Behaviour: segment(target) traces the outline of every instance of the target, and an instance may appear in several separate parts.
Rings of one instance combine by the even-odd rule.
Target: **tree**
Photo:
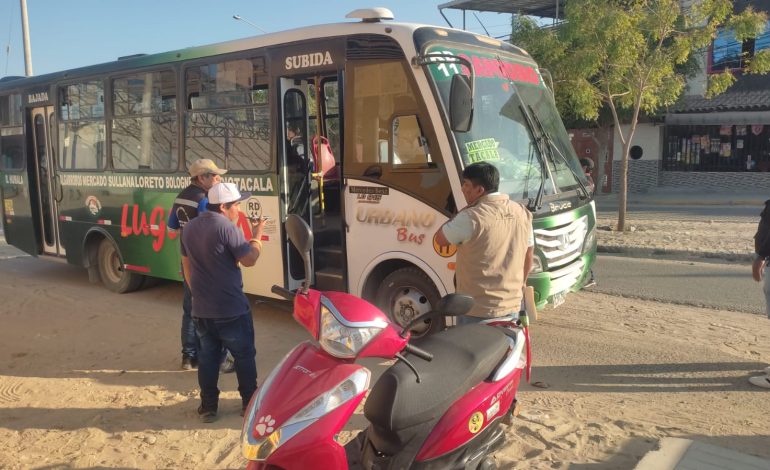
[[[530,18],[516,17],[513,22],[512,42],[526,49],[540,65],[552,72],[557,102],[561,112],[589,120],[596,120],[605,105],[609,110],[622,145],[622,159],[617,230],[624,231],[627,205],[627,179],[629,150],[641,112],[652,114],[664,107],[674,104],[685,89],[686,64],[692,61],[696,53],[707,48],[720,28],[731,30],[738,41],[755,37],[764,31],[768,16],[749,7],[737,14],[730,0],[696,0],[691,7],[683,9],[680,0],[580,0],[567,2],[563,26],[542,29]],[[762,50],[752,58],[744,58],[745,73],[766,73],[770,71],[770,50]],[[709,77],[707,98],[726,91],[736,80],[730,71]],[[622,131],[620,114],[625,112],[630,114],[627,131]]]

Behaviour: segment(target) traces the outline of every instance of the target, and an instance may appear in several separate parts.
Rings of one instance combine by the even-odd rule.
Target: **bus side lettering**
[[[159,252],[163,247],[166,235],[166,212],[162,207],[158,206],[154,207],[151,212],[149,217],[150,223],[147,223],[147,213],[140,210],[138,204],[133,204],[131,219],[131,227],[128,226],[129,208],[129,204],[124,204],[122,209],[121,222],[121,237],[127,237],[132,235],[137,236],[146,236],[150,235],[154,238],[152,245],[154,251]],[[168,232],[168,238],[174,240],[177,236],[177,232]]]

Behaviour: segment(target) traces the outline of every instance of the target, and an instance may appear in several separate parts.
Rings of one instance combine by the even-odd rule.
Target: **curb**
[[[669,206],[673,205],[682,206],[742,206],[761,207],[765,205],[766,198],[756,199],[730,199],[726,200],[714,199],[705,199],[697,197],[687,198],[679,198],[673,197],[669,199],[662,198],[640,199],[633,199],[629,198],[627,201],[627,206],[638,205],[656,205]],[[595,198],[597,206],[606,204],[616,208],[618,204],[616,197],[600,197]]]
[[[656,258],[662,256],[690,259],[694,258],[715,259],[737,262],[752,262],[754,259],[754,254],[742,254],[719,252],[696,251],[654,248],[645,248],[626,246],[615,246],[597,245],[597,253],[621,254],[638,257]]]

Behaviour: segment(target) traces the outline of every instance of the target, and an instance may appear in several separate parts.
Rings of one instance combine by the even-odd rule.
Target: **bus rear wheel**
[[[437,303],[440,297],[438,291],[429,277],[419,269],[412,267],[405,267],[397,270],[386,276],[377,292],[374,303],[387,314],[391,320],[403,328],[412,320],[422,314],[429,312]],[[412,328],[412,338],[417,339],[423,338],[444,329],[445,323],[443,317],[425,321]]]
[[[97,254],[99,271],[102,282],[108,290],[118,293],[128,293],[136,290],[141,286],[143,279],[142,275],[137,274],[126,271],[123,267],[119,251],[114,243],[110,240],[105,238],[100,243]]]

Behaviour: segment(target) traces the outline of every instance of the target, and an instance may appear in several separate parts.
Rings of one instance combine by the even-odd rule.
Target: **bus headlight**
[[[541,261],[539,256],[533,254],[532,259],[533,262],[530,274],[534,274],[543,272],[542,262]]]
[[[596,243],[596,231],[595,227],[589,231],[585,238],[582,251],[584,254],[592,250]]]

